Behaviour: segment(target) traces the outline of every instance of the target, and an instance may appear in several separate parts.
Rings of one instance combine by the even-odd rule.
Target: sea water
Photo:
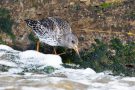
[[[9,47],[4,45],[0,45],[0,69],[1,67],[0,76],[0,90],[135,90],[135,77],[129,77],[115,76],[109,75],[112,73],[109,71],[102,72],[100,73],[96,73],[93,69],[89,68],[85,69],[75,69],[65,68],[61,66],[62,62],[61,57],[57,55],[45,54],[44,54],[34,51],[31,50],[22,52],[21,51],[17,51]],[[50,69],[53,71],[50,73],[45,72],[41,70],[45,68],[46,67],[50,66],[48,67],[55,67]],[[33,71],[36,70],[35,72]],[[3,67],[3,71],[2,69]]]

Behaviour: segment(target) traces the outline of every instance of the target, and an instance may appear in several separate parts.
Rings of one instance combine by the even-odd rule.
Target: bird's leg
[[[57,55],[61,55],[66,54],[67,49],[66,47],[66,50],[63,52]]]
[[[66,54],[66,50],[67,50],[66,48],[65,52],[58,54],[57,54],[56,49],[56,47],[52,48],[54,49],[54,53],[55,55],[61,55]]]
[[[39,51],[39,47],[40,43],[41,42],[37,41],[37,45],[36,50]]]
[[[67,53],[65,52],[61,53],[57,55],[62,55]]]
[[[57,54],[56,49],[57,48],[53,47],[54,51],[55,56]]]

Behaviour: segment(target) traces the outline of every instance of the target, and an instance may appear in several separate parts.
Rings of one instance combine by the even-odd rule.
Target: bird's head
[[[78,47],[78,40],[77,36],[71,33],[70,34],[66,34],[65,36],[65,40],[64,43],[65,41],[65,46],[71,49],[74,49],[76,53],[80,56],[79,54]]]

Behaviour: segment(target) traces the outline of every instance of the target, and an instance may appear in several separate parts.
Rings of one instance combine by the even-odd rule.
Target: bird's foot
[[[62,55],[67,53],[65,52],[61,53],[56,55]]]

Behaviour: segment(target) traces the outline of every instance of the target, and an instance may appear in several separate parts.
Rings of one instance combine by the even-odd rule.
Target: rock
[[[33,47],[33,43],[31,43],[28,38],[28,34],[23,40],[21,36],[21,35],[25,35],[24,32],[29,33],[31,32],[31,29],[27,30],[28,27],[24,21],[24,19],[29,19],[27,18],[36,19],[41,19],[50,16],[54,16],[62,18],[68,21],[71,25],[73,32],[77,34],[80,38],[81,34],[83,34],[85,38],[84,41],[79,42],[79,49],[80,47],[83,51],[83,47],[90,47],[88,46],[92,44],[90,43],[94,43],[94,38],[102,38],[101,32],[94,32],[97,31],[102,31],[106,30],[107,31],[111,29],[113,31],[111,32],[118,30],[120,33],[123,29],[124,31],[122,32],[133,31],[134,29],[135,24],[134,20],[133,20],[129,18],[133,18],[132,13],[133,11],[134,13],[134,4],[135,2],[132,0],[128,1],[122,0],[50,0],[38,0],[40,1],[32,0],[24,0],[26,1],[19,0],[15,0],[17,2],[14,2],[14,0],[2,0],[0,3],[1,3],[1,8],[4,8],[9,9],[11,17],[13,21],[12,31],[16,37],[16,39],[14,40],[0,32],[0,39],[1,39],[11,46],[13,46],[21,50],[25,50],[29,48],[29,47]],[[100,6],[103,2],[107,3],[111,3],[115,2],[116,4],[114,7],[116,6],[116,8],[109,8],[104,10],[103,11],[101,6]],[[107,7],[105,6],[111,4],[104,4],[103,7]],[[81,32],[85,32],[86,29],[89,32],[83,33]],[[114,37],[112,33],[110,37]],[[128,16],[130,17],[126,18],[124,18]]]
[[[86,5],[90,5],[91,4],[91,0],[80,0],[80,2],[84,2]]]

